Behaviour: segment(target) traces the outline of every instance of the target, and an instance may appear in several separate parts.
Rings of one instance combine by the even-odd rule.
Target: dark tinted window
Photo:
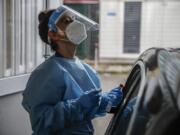
[[[125,95],[124,101],[121,106],[117,113],[113,119],[106,133],[106,134],[111,135],[125,135],[133,112],[134,111],[134,107],[136,103],[138,91],[139,91],[141,80],[141,73],[139,65],[138,65],[134,67],[134,68],[129,76],[129,77],[125,85],[124,90],[124,97]]]

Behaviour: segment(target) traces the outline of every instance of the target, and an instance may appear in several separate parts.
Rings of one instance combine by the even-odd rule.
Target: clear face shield
[[[49,26],[50,30],[56,32],[60,31],[64,31],[66,36],[69,41],[77,45],[79,44],[87,38],[87,31],[95,31],[99,30],[99,25],[94,21],[81,14],[74,10],[68,7],[63,5],[64,6],[61,6],[51,15],[48,26]]]

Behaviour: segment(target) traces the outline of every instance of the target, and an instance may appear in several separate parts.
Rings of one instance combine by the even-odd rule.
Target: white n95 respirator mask
[[[80,44],[81,43],[87,38],[87,34],[86,29],[84,24],[76,20],[75,20],[67,26],[65,30],[65,33],[69,41],[76,45]]]

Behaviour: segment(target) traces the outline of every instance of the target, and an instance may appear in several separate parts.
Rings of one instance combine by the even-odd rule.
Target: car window
[[[106,132],[106,135],[122,135],[126,134],[127,128],[128,128],[131,117],[134,110],[134,107],[136,103],[137,97],[138,91],[139,93],[140,85],[142,80],[141,75],[142,77],[140,65],[138,63],[132,70],[126,82],[125,86],[123,90],[124,96],[124,100],[117,113],[112,120]]]

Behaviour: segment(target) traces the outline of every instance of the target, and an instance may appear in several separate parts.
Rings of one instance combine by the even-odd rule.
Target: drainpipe
[[[43,57],[44,57],[46,61],[47,59],[47,57],[48,59],[50,55],[48,49],[49,51],[49,47],[48,44],[45,43],[45,49]],[[49,7],[49,0],[45,0],[45,9],[46,11]]]
[[[97,43],[95,43],[95,54],[94,67],[97,71],[98,68],[99,58],[99,44]]]

